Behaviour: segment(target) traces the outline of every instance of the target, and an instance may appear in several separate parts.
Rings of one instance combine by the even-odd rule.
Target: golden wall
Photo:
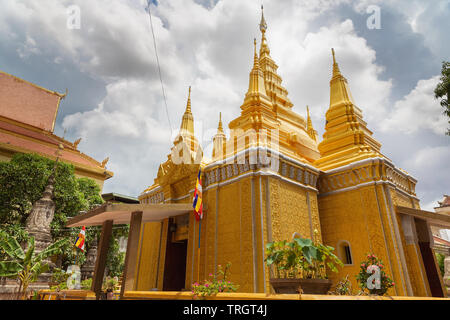
[[[416,181],[410,176],[394,167],[390,162],[382,159],[371,159],[322,174],[320,179],[319,210],[324,242],[338,249],[341,242],[347,241],[350,246],[353,260],[351,265],[346,265],[336,274],[330,275],[332,280],[336,282],[348,274],[354,289],[359,290],[355,277],[360,270],[360,263],[365,260],[368,253],[373,253],[383,260],[386,273],[392,278],[396,285],[387,292],[391,295],[405,295],[430,296],[427,279],[424,272],[423,263],[417,241],[406,241],[403,226],[407,218],[395,212],[395,205],[418,208],[418,200],[415,196],[414,190]],[[411,224],[413,230],[415,225]]]

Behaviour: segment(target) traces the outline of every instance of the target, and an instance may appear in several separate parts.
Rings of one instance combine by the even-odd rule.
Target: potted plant
[[[367,256],[367,259],[360,264],[360,271],[356,278],[359,283],[360,288],[362,293],[367,289],[371,295],[383,295],[387,292],[389,288],[393,287],[395,284],[389,277],[386,273],[384,265],[381,259],[380,259],[374,254],[369,253]]]
[[[265,259],[267,266],[272,267],[274,276],[270,278],[270,282],[276,293],[294,293],[319,294],[326,294],[329,290],[331,286],[331,281],[327,276],[327,270],[337,272],[337,265],[343,265],[339,258],[333,254],[334,248],[305,238],[295,238],[289,242],[285,240],[266,244],[266,251],[267,255]],[[315,234],[319,233],[315,230]]]
[[[112,278],[108,277],[107,278],[104,284],[104,291],[106,291],[106,300],[113,300],[114,294],[114,290],[118,282],[117,278],[115,277]]]

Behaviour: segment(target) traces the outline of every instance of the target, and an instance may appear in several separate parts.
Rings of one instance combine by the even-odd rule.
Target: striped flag
[[[198,221],[203,218],[203,214],[202,195],[202,190],[201,173],[201,169],[200,167],[199,171],[196,184],[193,201],[193,206],[196,219]]]
[[[77,238],[75,243],[75,247],[79,248],[80,249],[84,252],[85,248],[85,236],[86,238],[85,231],[85,226],[83,226]]]

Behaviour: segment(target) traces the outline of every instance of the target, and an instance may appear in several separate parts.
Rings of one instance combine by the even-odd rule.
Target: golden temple
[[[238,117],[229,123],[230,137],[225,136],[221,115],[213,144],[212,159],[206,160],[195,136],[190,90],[178,137],[176,138],[166,161],[161,164],[153,184],[138,197],[141,203],[168,204],[191,203],[198,173],[202,167],[204,217],[201,224],[201,239],[199,244],[199,225],[192,213],[169,217],[160,222],[142,223],[136,256],[135,279],[132,290],[145,291],[156,289],[166,291],[189,290],[195,281],[206,279],[208,274],[216,272],[219,265],[232,264],[232,281],[240,285],[239,292],[270,293],[270,270],[264,263],[266,243],[278,240],[289,240],[296,234],[322,242],[335,248],[344,265],[337,274],[329,274],[334,282],[348,275],[356,289],[355,275],[360,271],[359,263],[371,252],[385,261],[386,271],[397,284],[387,292],[393,296],[446,296],[431,245],[430,224],[437,222],[425,211],[421,210],[415,191],[416,179],[397,167],[380,150],[382,144],[373,138],[360,108],[355,104],[346,79],[341,72],[332,48],[332,76],[330,82],[330,103],[326,115],[325,133],[321,142],[313,126],[307,107],[307,119],[293,111],[293,105],[277,71],[278,67],[271,56],[266,34],[268,28],[263,13],[260,24],[261,42],[258,53],[255,40],[254,58],[249,77],[249,84]]]

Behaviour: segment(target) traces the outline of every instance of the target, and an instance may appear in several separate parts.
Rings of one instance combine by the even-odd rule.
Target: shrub
[[[231,267],[231,263],[228,263],[225,268],[225,270],[223,270],[221,265],[218,265],[218,270],[216,274],[209,274],[209,280],[205,280],[202,284],[196,282],[193,284],[193,288],[192,292],[194,296],[194,299],[207,296],[214,295],[220,292],[235,292],[239,286],[226,279],[230,274],[229,270]]]

